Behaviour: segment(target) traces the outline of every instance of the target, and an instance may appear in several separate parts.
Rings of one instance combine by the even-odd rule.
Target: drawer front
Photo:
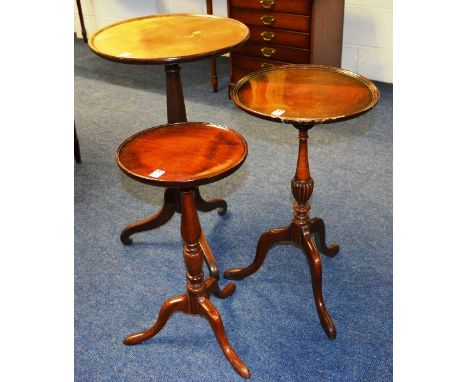
[[[304,64],[310,62],[310,51],[302,49],[292,48],[270,44],[258,44],[251,42],[246,42],[243,46],[236,50],[237,53],[249,56],[292,63]]]
[[[310,28],[310,16],[295,15],[282,13],[255,11],[249,11],[233,8],[230,12],[230,17],[250,26],[255,26],[276,28],[300,32],[309,32]]]
[[[287,46],[306,49],[309,49],[310,45],[310,34],[303,33],[297,32],[285,31],[276,29],[266,28],[250,27],[250,41],[262,44],[271,44]]]
[[[254,58],[233,53],[231,53],[231,63],[233,68],[242,70],[250,72],[259,71],[257,70],[265,69],[269,67],[287,65],[287,62],[275,61],[266,59]]]
[[[230,0],[230,7],[245,8],[259,10],[266,11],[264,10],[295,14],[306,15],[310,15],[311,9],[312,0]]]

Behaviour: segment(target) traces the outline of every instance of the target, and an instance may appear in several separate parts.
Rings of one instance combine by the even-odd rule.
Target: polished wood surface
[[[293,206],[293,220],[289,226],[272,229],[262,234],[259,239],[255,257],[252,263],[246,267],[226,270],[224,276],[229,279],[242,279],[258,271],[271,248],[280,243],[292,243],[301,248],[309,263],[313,294],[317,313],[324,331],[330,339],[336,339],[336,329],[332,319],[326,308],[322,292],[322,270],[320,254],[332,257],[338,253],[340,247],[336,244],[326,245],[325,225],[322,219],[318,217],[310,218],[309,213],[311,207],[309,201],[313,192],[314,182],[310,174],[308,155],[308,132],[316,123],[327,123],[355,117],[373,108],[379,100],[380,93],[373,83],[358,74],[336,68],[313,65],[289,65],[284,67],[274,68],[250,74],[236,85],[231,92],[231,98],[241,109],[257,117],[285,123],[292,123],[299,132],[299,145],[295,176],[291,182],[291,189],[295,202]]]
[[[234,130],[208,123],[194,122],[181,123],[159,126],[145,130],[129,138],[118,148],[116,157],[118,165],[130,176],[140,181],[165,187],[196,186],[213,182],[229,175],[242,165],[247,155],[247,144],[242,136]],[[156,169],[165,172],[157,176],[152,174]]]
[[[207,319],[224,354],[236,372],[244,378],[250,378],[250,372],[248,367],[237,354],[227,339],[222,319],[220,314],[209,298],[211,293],[220,298],[227,298],[235,291],[235,284],[228,284],[224,289],[220,288],[217,280],[211,277],[205,279],[202,266],[203,262],[203,251],[201,241],[204,246],[208,245],[202,232],[195,204],[195,188],[179,190],[182,210],[181,225],[181,234],[183,242],[183,256],[186,268],[186,293],[169,299],[162,305],[155,323],[149,328],[143,331],[132,334],[126,337],[123,342],[127,345],[137,345],[151,338],[161,331],[171,316],[177,312],[201,316]]]
[[[211,84],[214,92],[216,93],[218,90],[218,79],[217,72],[216,57],[212,57],[210,60],[211,78]],[[213,15],[213,7],[212,0],[206,0],[207,14],[209,15]]]
[[[333,257],[339,252],[339,246],[335,244],[327,246],[325,240],[325,227],[322,219],[318,218],[310,219],[309,214],[310,207],[309,200],[313,193],[314,182],[310,175],[307,144],[308,135],[307,131],[313,126],[303,126],[297,125],[299,132],[299,145],[297,165],[295,175],[291,182],[291,190],[296,201],[293,205],[293,222],[288,226],[269,230],[261,235],[257,245],[256,255],[253,262],[245,268],[237,268],[226,270],[224,274],[224,278],[240,280],[256,272],[262,265],[270,249],[280,243],[293,243],[301,248],[309,264],[311,275],[313,295],[320,322],[327,336],[331,339],[336,339],[336,328],[326,308],[322,292],[322,269],[319,251],[325,255]]]
[[[222,290],[218,284],[219,276],[218,266],[199,223],[197,208],[204,210],[213,207],[201,199],[197,185],[214,182],[227,176],[239,168],[244,161],[247,154],[247,143],[236,131],[208,123],[190,122],[183,122],[154,127],[143,131],[127,139],[117,150],[116,160],[123,172],[136,180],[158,186],[174,186],[166,189],[164,196],[164,206],[159,213],[137,224],[128,226],[122,233],[121,240],[127,244],[131,243],[130,234],[156,228],[168,221],[176,211],[181,213],[181,234],[183,242],[183,256],[186,268],[186,293],[168,299],[161,307],[155,323],[147,329],[127,336],[124,340],[125,345],[137,345],[151,338],[161,331],[171,316],[177,312],[202,316],[207,319],[224,354],[238,374],[245,378],[251,377],[249,369],[236,353],[227,338],[220,314],[210,300],[212,294],[220,298],[228,298],[235,290],[235,284],[229,284]],[[209,277],[205,280],[203,270],[203,260],[208,265]],[[225,211],[226,203],[219,199],[216,203]],[[167,172],[148,175],[156,169],[163,170]]]
[[[220,55],[235,49],[247,40],[249,36],[249,29],[241,22],[231,19],[210,15],[184,14],[160,14],[126,20],[107,26],[93,34],[89,40],[89,46],[97,54],[110,60],[127,63],[146,64],[158,64],[184,62]]]
[[[248,75],[236,84],[231,93],[232,100],[243,110],[258,117],[284,123],[307,124],[329,123],[354,117],[371,109],[376,105],[380,97],[380,92],[373,83],[361,75],[339,68],[317,65],[286,65],[288,66],[268,68]]]

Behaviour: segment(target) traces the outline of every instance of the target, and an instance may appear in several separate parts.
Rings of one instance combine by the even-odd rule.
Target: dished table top
[[[249,28],[237,20],[211,15],[185,14],[158,14],[125,20],[105,27],[99,30],[92,35],[88,43],[91,50],[98,55],[109,60],[126,63],[145,64],[165,64],[185,62],[223,54],[232,50],[243,44],[249,37]]]
[[[239,81],[231,91],[231,98],[238,107],[255,116],[279,122],[295,124],[309,124],[328,123],[353,118],[373,108],[377,103],[380,97],[380,92],[374,84],[363,76],[344,69],[320,65],[287,65],[270,68],[249,74]]]
[[[121,144],[116,153],[116,159],[119,166],[127,175],[141,182],[166,187],[188,187],[211,183],[223,178],[237,170],[243,163],[247,155],[247,143],[241,135],[232,129],[205,122],[183,122],[179,123],[157,126],[140,132],[129,138]]]

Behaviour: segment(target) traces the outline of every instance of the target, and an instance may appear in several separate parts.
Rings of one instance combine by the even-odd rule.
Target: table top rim
[[[248,145],[244,137],[237,131],[231,128],[209,122],[189,122],[169,123],[155,126],[145,129],[134,134],[123,141],[116,150],[115,159],[118,165],[122,171],[132,178],[140,182],[156,186],[167,187],[191,187],[213,183],[230,175],[236,171],[244,162],[248,153]],[[129,170],[119,159],[119,155],[123,147],[130,141],[136,137],[157,129],[168,128],[173,128],[188,125],[203,125],[218,129],[227,131],[237,136],[243,144],[244,150],[243,154],[235,164],[225,170],[213,174],[209,176],[197,177],[181,181],[168,180],[160,179],[142,175]]]
[[[210,57],[221,55],[235,49],[247,41],[250,36],[250,31],[248,27],[240,21],[227,17],[215,15],[192,13],[164,13],[160,14],[155,14],[140,16],[118,21],[107,25],[94,32],[88,40],[88,47],[97,55],[111,61],[129,64],[166,64],[187,62]],[[169,17],[172,16],[195,16],[205,18],[223,19],[240,26],[246,30],[246,36],[237,44],[212,51],[204,53],[184,56],[161,58],[142,58],[120,57],[107,54],[97,49],[94,43],[96,36],[106,30],[121,24],[151,18],[158,18]]]
[[[306,125],[325,124],[342,121],[354,118],[372,109],[378,102],[380,98],[380,91],[373,82],[362,75],[346,69],[332,66],[316,64],[288,64],[277,66],[256,71],[248,74],[238,81],[232,89],[230,93],[231,98],[236,105],[244,111],[254,116],[271,121],[296,125]],[[239,89],[249,80],[266,72],[273,71],[288,68],[286,69],[303,68],[312,68],[322,69],[339,73],[344,74],[357,80],[366,85],[372,94],[372,100],[366,107],[356,112],[350,114],[333,116],[333,117],[311,119],[309,118],[292,118],[277,116],[260,112],[250,108],[245,105],[239,100],[238,93]]]

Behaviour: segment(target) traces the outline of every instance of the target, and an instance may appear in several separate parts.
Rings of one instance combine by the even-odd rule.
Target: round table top
[[[116,153],[116,160],[119,166],[127,175],[141,182],[164,187],[188,187],[211,183],[228,176],[239,168],[245,160],[248,151],[245,139],[237,132],[225,127],[203,122],[184,122],[153,127],[138,133],[129,138],[121,144]]]
[[[352,118],[373,108],[377,103],[380,97],[380,92],[372,82],[360,75],[344,69],[320,65],[287,65],[270,68],[249,74],[240,80],[231,91],[231,98],[238,107],[251,114],[261,118],[285,123],[309,125],[333,122]]]
[[[165,64],[191,61],[207,57],[220,55],[230,51],[242,45],[249,37],[249,28],[237,20],[211,15],[185,14],[159,14],[125,20],[105,27],[99,30],[92,35],[88,43],[91,50],[98,55],[110,60],[125,63],[150,64]]]

